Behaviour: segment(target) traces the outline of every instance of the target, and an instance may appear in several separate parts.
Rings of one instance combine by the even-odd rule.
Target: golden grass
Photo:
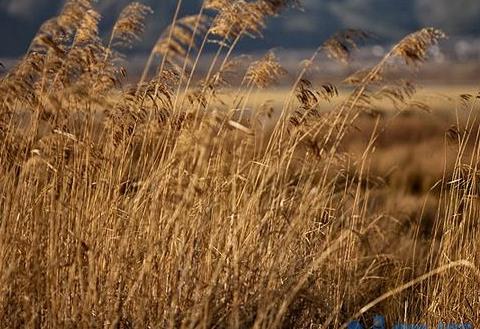
[[[478,87],[470,84],[460,85],[426,85],[419,86],[412,100],[414,100],[428,104],[428,112],[432,112],[443,113],[447,115],[454,115],[456,109],[463,107],[465,103],[459,95],[470,94],[474,95],[477,91]],[[251,95],[246,106],[249,108],[254,108],[270,106],[277,110],[281,109],[286,100],[290,89],[286,87],[275,87],[259,90]],[[346,100],[350,93],[350,89],[344,88],[339,88],[339,95],[328,102],[322,103],[322,108],[327,111],[335,109],[340,104]],[[396,115],[398,110],[391,101],[385,99],[381,99],[372,107],[385,115]],[[227,88],[225,92],[225,98],[230,101],[234,99],[234,93],[236,90]],[[246,92],[242,92],[241,96],[246,97]],[[405,110],[411,110],[410,107]]]
[[[139,38],[148,7],[132,3],[121,15],[106,46],[98,35],[98,15],[89,0],[68,0],[61,14],[44,24],[24,58],[0,80],[0,323],[7,328],[248,328],[336,328],[345,326],[352,317],[383,313],[390,322],[468,322],[478,327],[480,316],[478,166],[480,153],[477,93],[464,94],[456,108],[426,115],[429,105],[444,104],[443,98],[418,101],[414,85],[406,81],[386,79],[391,65],[418,65],[427,60],[428,48],[444,36],[440,31],[427,27],[402,39],[377,65],[345,78],[345,86],[315,85],[304,77],[320,52],[345,63],[365,34],[351,30],[335,35],[316,51],[296,76],[292,88],[271,93],[268,89],[284,71],[272,52],[242,71],[231,54],[242,36],[258,37],[268,17],[277,14],[295,1],[206,1],[199,16],[179,18],[180,1],[172,24],[155,45],[140,83],[126,86],[125,71],[118,63],[122,47]],[[193,79],[204,46],[213,41],[219,46],[207,74],[199,82]],[[392,130],[402,149],[389,155]],[[389,103],[389,115],[378,115],[378,105]],[[229,84],[231,75],[244,76],[240,85]],[[411,122],[412,111],[428,118]],[[437,119],[448,127],[427,121]],[[262,106],[265,98],[275,101]]]

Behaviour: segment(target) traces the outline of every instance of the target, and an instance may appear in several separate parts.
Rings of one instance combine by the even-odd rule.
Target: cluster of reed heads
[[[279,328],[344,327],[351,319],[383,312],[391,322],[408,316],[411,321],[456,320],[480,324],[480,252],[477,197],[479,135],[469,126],[456,132],[459,154],[454,173],[438,183],[443,202],[427,237],[418,237],[419,222],[406,227],[396,217],[370,212],[369,155],[375,148],[376,131],[362,156],[357,160],[342,150],[342,141],[360,115],[368,113],[377,100],[390,100],[399,110],[421,105],[412,100],[415,85],[405,80],[390,80],[387,73],[393,66],[404,65],[414,69],[427,59],[429,48],[445,36],[438,29],[426,28],[402,38],[377,65],[357,72],[342,81],[350,94],[335,110],[325,111],[323,105],[338,96],[338,87],[328,83],[317,86],[306,78],[318,58],[348,63],[355,49],[370,35],[358,30],[341,31],[322,44],[300,67],[280,109],[272,109],[266,104],[242,118],[250,99],[288,74],[272,51],[248,65],[234,53],[241,38],[260,38],[269,18],[301,4],[290,0],[204,0],[198,15],[180,17],[183,1],[179,0],[171,25],[159,36],[137,84],[127,77],[122,53],[142,37],[146,17],[153,12],[148,6],[133,1],[122,11],[106,40],[99,35],[100,16],[91,0],[67,0],[59,15],[43,23],[24,57],[0,77],[0,324],[9,328]],[[200,59],[206,47],[215,48],[205,75],[198,77]],[[470,95],[467,102],[472,114],[478,97]],[[231,77],[244,77],[234,86]],[[464,160],[468,144],[470,158]]]

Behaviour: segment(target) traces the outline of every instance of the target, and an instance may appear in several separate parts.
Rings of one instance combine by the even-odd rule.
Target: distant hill
[[[392,42],[407,33],[426,25],[432,25],[444,29],[447,33],[457,36],[480,36],[480,1],[476,0],[349,0],[304,0],[304,11],[292,10],[284,13],[284,17],[272,19],[265,34],[264,40],[246,40],[239,46],[243,50],[248,50],[280,47],[285,48],[312,48],[318,45],[335,31],[349,27],[360,28],[376,33],[379,42]],[[0,30],[2,31],[3,45],[0,49],[0,57],[14,57],[23,53],[28,46],[29,42],[42,22],[57,13],[62,4],[63,0],[0,0]],[[153,7],[156,13],[149,18],[147,31],[143,42],[134,51],[146,52],[171,19],[177,0],[144,0],[143,2]],[[123,7],[128,4],[130,0],[99,0],[98,6],[103,15],[102,30],[106,33]],[[190,14],[198,10],[200,0],[185,0],[181,13]]]

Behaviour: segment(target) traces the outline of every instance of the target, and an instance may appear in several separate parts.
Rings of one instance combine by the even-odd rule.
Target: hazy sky
[[[262,41],[246,41],[241,45],[244,49],[281,47],[290,48],[313,48],[337,30],[349,27],[360,28],[375,33],[381,41],[389,42],[399,38],[403,35],[426,25],[438,27],[453,35],[480,37],[480,0],[304,0],[304,11],[290,11],[271,21]],[[2,33],[3,41],[0,50],[0,57],[17,56],[24,52],[41,22],[57,13],[63,2],[62,0],[0,0],[0,30],[8,33]],[[144,42],[136,48],[144,52],[148,49],[173,15],[176,0],[144,0],[143,2],[152,6],[156,12],[149,20]],[[98,6],[104,17],[102,25],[104,32],[112,24],[122,7],[130,2],[127,0],[98,0]],[[196,12],[200,0],[184,0],[183,14]]]

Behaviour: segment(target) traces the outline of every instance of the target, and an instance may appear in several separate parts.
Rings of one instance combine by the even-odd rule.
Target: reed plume
[[[94,43],[99,43],[98,30],[98,25],[101,18],[100,14],[94,10],[90,8],[84,15],[78,28],[74,39],[73,44],[77,46],[81,44]]]
[[[270,7],[266,6],[258,2],[249,2],[242,0],[227,4],[215,18],[209,30],[210,34],[214,35],[226,40],[235,40],[243,35],[247,35],[252,38],[262,36],[262,31],[265,27],[265,23],[266,15],[269,11]]]
[[[196,39],[202,35],[207,31],[209,20],[207,16],[203,15],[191,15],[178,19],[176,23],[172,26],[169,26],[163,33],[154,46],[153,53],[161,56],[171,63],[175,63],[181,66],[185,59],[189,64],[192,61],[187,57],[188,49],[196,49]]]
[[[361,30],[355,29],[350,29],[336,33],[323,44],[321,48],[326,52],[327,56],[342,63],[346,63],[349,61],[352,51],[358,48],[358,42],[363,41],[369,38],[370,36],[368,33]]]
[[[65,35],[67,37],[72,36],[80,25],[86,12],[93,9],[92,0],[67,0],[61,11],[60,15],[56,19],[56,23],[57,25]]]
[[[292,7],[301,7],[301,0],[258,0],[258,5],[262,7],[265,14],[271,16],[275,16],[279,14],[279,13],[287,8]]]
[[[124,8],[120,14],[113,28],[110,41],[109,43],[125,47],[131,47],[135,41],[139,40],[145,29],[145,20],[148,15],[153,13],[153,11],[150,7],[138,2],[133,2]]]
[[[281,66],[278,60],[273,51],[269,51],[264,57],[257,61],[252,63],[248,69],[245,78],[248,83],[256,86],[260,88],[266,88],[278,80],[279,77],[287,73],[285,69]]]
[[[23,57],[16,66],[11,69],[0,81],[0,109],[5,108],[9,109],[15,105],[18,101],[22,101],[29,105],[32,108],[37,104],[38,98],[35,91],[37,80],[41,77],[45,61],[45,57],[43,54],[35,52],[30,52]]]
[[[443,40],[446,36],[443,31],[433,28],[425,28],[407,36],[394,47],[392,51],[392,56],[399,56],[409,65],[417,65],[425,61],[428,55],[428,51],[430,47],[438,43],[442,38]]]
[[[234,2],[235,1],[229,0],[204,0],[204,8],[209,10],[213,10],[219,12],[226,8]]]

